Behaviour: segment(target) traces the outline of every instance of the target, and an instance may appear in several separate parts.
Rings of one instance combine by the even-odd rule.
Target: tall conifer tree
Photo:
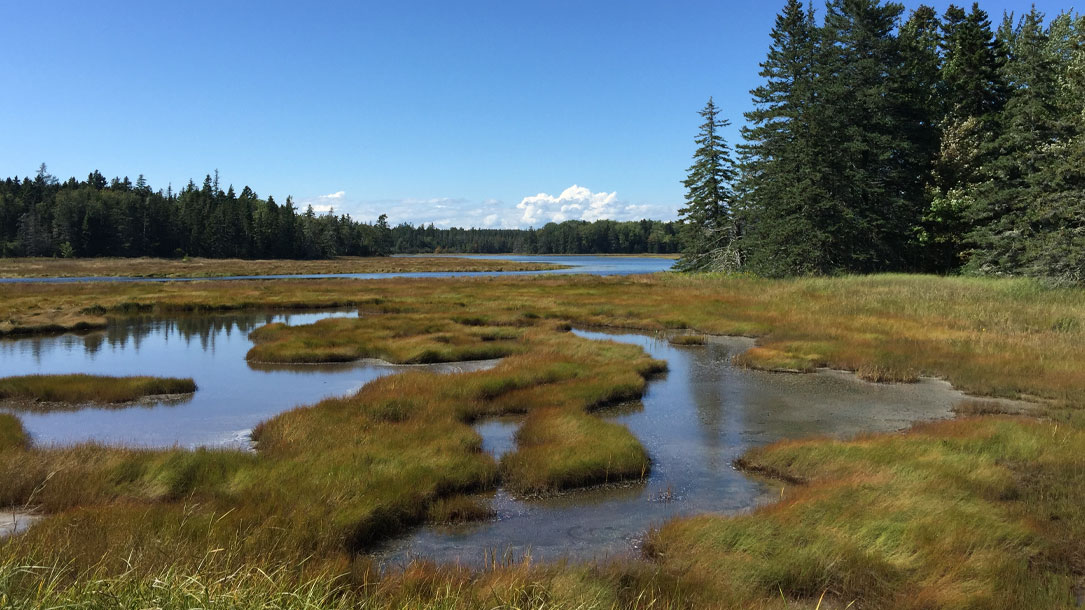
[[[987,145],[996,135],[996,119],[1005,102],[1008,90],[1001,70],[1005,60],[1001,43],[995,37],[987,14],[975,3],[969,13],[954,4],[948,8],[942,20],[940,47],[943,58],[939,82],[944,115],[939,125],[940,137],[939,149],[935,155],[930,183],[928,207],[924,215],[919,238],[923,249],[925,270],[942,273],[954,271],[963,264],[964,238],[971,228],[966,214],[972,205],[970,188],[982,179],[978,171],[992,148]]]
[[[748,269],[770,276],[824,272],[832,269],[833,263],[828,254],[833,237],[829,220],[836,215],[826,189],[825,158],[815,118],[817,106],[818,31],[812,10],[808,12],[799,0],[788,0],[782,12],[777,16],[767,57],[760,67],[765,83],[752,91],[754,109],[745,115],[748,125],[743,131],[744,143],[739,147],[742,164],[740,221],[745,233],[741,242]]]
[[[828,148],[828,190],[838,212],[828,229],[834,237],[829,254],[836,270],[868,272],[911,267],[911,233],[920,220],[916,175],[923,173],[908,120],[903,111],[906,99],[901,47],[895,33],[903,7],[896,3],[884,3],[879,0],[831,0],[827,7],[821,51],[823,77],[819,79],[819,133]]]
[[[969,214],[974,227],[969,237],[974,245],[968,265],[970,272],[1012,274],[1026,272],[1035,253],[1030,251],[1036,229],[1031,223],[1031,205],[1044,188],[1036,179],[1052,160],[1053,144],[1060,140],[1059,123],[1056,102],[1058,96],[1055,65],[1047,51],[1048,38],[1043,23],[1043,15],[1034,8],[1015,26],[1007,22],[999,29],[1009,54],[1004,74],[1012,92],[999,119],[999,135],[992,145],[993,151],[981,170],[984,180],[971,189],[973,205]]]
[[[733,217],[735,167],[730,148],[721,131],[730,123],[721,117],[713,101],[710,97],[707,104],[699,113],[704,120],[695,141],[698,146],[693,157],[694,161],[683,184],[687,190],[686,205],[679,210],[679,217],[684,225],[685,248],[678,267],[686,270],[703,269],[736,268],[740,265],[734,245],[737,232]]]

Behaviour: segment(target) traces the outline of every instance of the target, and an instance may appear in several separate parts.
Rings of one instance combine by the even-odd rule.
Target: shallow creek
[[[499,489],[491,501],[498,518],[488,522],[459,526],[430,526],[385,546],[377,555],[388,564],[396,565],[417,557],[475,565],[498,559],[595,559],[635,553],[645,532],[671,518],[707,512],[738,512],[779,497],[780,485],[752,479],[733,469],[732,461],[751,448],[783,439],[816,436],[850,437],[863,433],[901,430],[916,421],[950,417],[952,407],[965,396],[944,382],[928,378],[914,384],[876,384],[864,382],[845,372],[827,371],[806,375],[756,372],[731,366],[730,358],[751,346],[752,340],[737,338],[712,338],[706,346],[676,347],[661,337],[576,331],[581,337],[638,344],[654,357],[668,361],[669,373],[650,382],[641,404],[605,415],[629,427],[646,447],[653,460],[651,475],[642,483],[577,491],[550,498],[518,499]],[[500,420],[477,425],[485,447],[497,456],[514,448],[517,421]]]
[[[600,414],[630,427],[654,460],[651,474],[645,482],[572,492],[549,498],[521,499],[500,490],[490,496],[497,519],[467,526],[422,528],[379,549],[376,557],[390,565],[420,557],[479,565],[488,558],[597,558],[634,553],[646,530],[672,517],[707,512],[744,511],[779,495],[779,485],[750,479],[732,468],[732,461],[750,448],[782,439],[824,435],[847,437],[862,433],[898,430],[918,420],[947,417],[963,395],[937,379],[902,386],[865,383],[846,373],[830,371],[808,375],[776,374],[734,368],[729,359],[753,344],[749,339],[713,339],[705,346],[675,347],[661,337],[574,331],[584,338],[634,343],[669,364],[669,373],[650,381],[644,401]],[[74,373],[194,377],[199,389],[189,400],[118,409],[89,408],[82,411],[19,415],[38,445],[94,441],[132,446],[249,447],[249,430],[259,422],[298,405],[312,404],[326,397],[351,393],[375,378],[406,368],[370,362],[335,365],[271,366],[246,363],[249,331],[270,321],[302,325],[325,317],[358,315],[351,310],[332,313],[219,315],[117,319],[102,333],[0,340],[0,369],[3,375]],[[477,425],[485,449],[497,457],[515,448],[516,419],[484,421]],[[431,366],[434,371],[453,373],[492,366],[494,361]],[[33,516],[23,515],[18,529],[28,525]]]
[[[415,367],[450,373],[492,367],[496,361],[405,367],[369,361],[343,364],[309,365],[276,365],[249,363],[244,357],[252,345],[247,334],[270,321],[299,325],[330,317],[358,315],[355,311],[292,314],[200,315],[165,318],[124,318],[112,320],[107,330],[89,334],[0,340],[0,375],[81,373],[122,376],[135,375],[193,377],[199,390],[186,399],[118,409],[90,408],[74,412],[18,413],[34,442],[40,446],[91,441],[140,447],[203,446],[249,448],[251,429],[261,421],[297,406],[312,404],[324,398],[353,393],[373,379]]]

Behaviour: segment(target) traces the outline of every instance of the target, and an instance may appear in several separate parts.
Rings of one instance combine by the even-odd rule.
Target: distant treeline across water
[[[430,252],[556,254],[675,253],[680,249],[677,223],[646,220],[622,222],[610,221],[550,223],[539,229],[443,229],[433,226],[389,225],[384,214],[371,223],[354,220],[347,214],[315,213],[311,206],[300,212],[289,196],[281,206],[272,197],[262,198],[247,186],[237,193],[232,186],[220,188],[218,175],[206,177],[201,187],[190,181],[181,191],[151,189],[141,174],[134,184],[127,177],[108,180],[96,170],[83,181],[73,178],[61,183],[42,165],[35,177],[8,178],[0,183],[0,256],[123,257],[145,256],[160,257],[195,256],[217,258],[320,258]]]

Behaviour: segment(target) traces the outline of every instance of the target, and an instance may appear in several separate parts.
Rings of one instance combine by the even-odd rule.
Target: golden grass
[[[0,378],[0,405],[19,410],[52,410],[70,405],[84,405],[88,403],[107,405],[132,402],[145,397],[193,393],[198,388],[191,378],[167,378],[143,376],[119,377],[71,374],[67,375],[31,375]]]
[[[249,334],[255,344],[246,357],[255,362],[292,363],[343,362],[371,358],[404,364],[416,364],[490,359],[503,357],[523,350],[520,329],[462,324],[446,317],[404,314],[357,318],[329,318],[302,327],[289,327],[283,324],[269,324]]]
[[[741,277],[654,276],[626,278],[553,277],[420,281],[207,282],[196,285],[0,286],[0,323],[15,331],[45,317],[270,307],[360,306],[365,317],[418,329],[425,319],[444,319],[463,329],[508,329],[521,334],[505,339],[522,348],[494,370],[449,377],[416,372],[376,380],[355,395],[282,414],[257,430],[260,453],[112,450],[93,446],[46,450],[24,448],[25,438],[1,418],[0,463],[0,504],[34,502],[54,515],[0,546],[0,594],[27,608],[123,600],[129,607],[186,607],[152,583],[173,583],[203,608],[235,605],[308,607],[296,600],[311,592],[314,607],[482,607],[961,608],[1073,608],[1085,574],[1085,451],[1085,291],[1018,280],[884,276],[772,281]],[[1041,420],[989,416],[924,425],[904,434],[870,436],[849,441],[809,440],[776,444],[743,456],[744,467],[793,482],[779,502],[740,517],[702,516],[670,522],[649,538],[650,561],[536,566],[501,562],[482,572],[422,563],[379,577],[368,560],[347,553],[425,519],[471,512],[462,499],[504,477],[510,486],[530,492],[592,481],[627,455],[637,464],[635,439],[590,414],[599,406],[637,396],[656,365],[631,346],[585,341],[557,331],[570,324],[758,336],[758,346],[741,357],[747,366],[804,370],[827,366],[858,371],[868,378],[895,381],[936,374],[977,395],[1042,398]],[[516,450],[495,465],[467,424],[480,416],[527,412]],[[613,433],[604,446],[620,450],[596,456],[586,441]],[[258,566],[275,575],[270,584],[245,576]],[[360,320],[346,330],[364,335],[379,332]],[[411,335],[423,343],[441,344],[438,332]],[[986,414],[984,403],[972,403],[960,411]],[[283,340],[309,332],[272,329]]]
[[[670,337],[669,341],[672,345],[685,346],[691,346],[704,345],[706,342],[706,337],[702,334],[682,334]]]
[[[1085,431],[1049,422],[986,418],[924,424],[904,435],[886,435],[847,442],[821,440],[788,442],[753,451],[745,460],[753,468],[809,482],[791,489],[780,502],[741,517],[703,516],[671,522],[653,534],[648,548],[667,570],[684,573],[691,581],[702,583],[704,599],[737,608],[777,592],[788,599],[813,601],[824,594],[840,605],[910,609],[929,608],[1074,608],[1073,592],[1085,552],[1080,542],[1085,534],[1085,454]]]
[[[863,367],[885,379],[910,379],[922,374],[942,377],[972,393],[1009,397],[1026,394],[1063,402],[1085,403],[1085,289],[1049,288],[1032,280],[1001,280],[891,275],[826,279],[764,280],[754,278],[668,275],[619,278],[579,277],[534,277],[427,280],[393,279],[363,282],[344,280],[204,282],[193,284],[59,285],[0,285],[0,334],[103,321],[102,316],[129,313],[359,306],[367,313],[446,311],[467,321],[484,314],[501,321],[525,315],[575,324],[645,329],[689,328],[698,333],[758,336],[758,346],[740,358],[742,364],[759,368],[805,370],[826,366],[856,371]]]
[[[544,263],[506,261],[492,258],[482,259],[447,257],[413,257],[340,257],[324,260],[289,260],[283,259],[261,260],[192,258],[180,259],[138,258],[85,258],[69,259],[47,258],[0,258],[0,278],[74,277],[204,278],[239,276],[396,273],[413,272],[490,272],[550,270],[567,268],[567,266]]]
[[[598,420],[587,411],[613,401],[637,399],[645,386],[644,376],[662,367],[634,346],[581,339],[545,320],[518,317],[520,327],[489,327],[453,321],[468,333],[499,333],[515,329],[516,351],[493,369],[451,376],[416,370],[371,381],[356,394],[289,411],[261,424],[253,432],[258,454],[233,451],[137,450],[88,445],[60,448],[28,448],[14,441],[0,455],[0,505],[32,506],[51,515],[5,548],[15,556],[42,565],[67,564],[78,579],[90,574],[153,575],[156,570],[199,568],[208,548],[228,549],[231,561],[218,567],[236,569],[266,561],[337,561],[429,519],[445,521],[480,517],[462,496],[494,488],[501,476],[514,489],[553,490],[645,475],[648,468],[642,447],[627,429]],[[576,451],[588,439],[564,436],[541,447],[525,443],[533,470],[501,469],[481,447],[481,439],[468,424],[481,417],[521,412],[544,426],[562,425],[570,417],[582,426],[608,428],[608,438],[593,437],[591,451],[585,456]],[[384,314],[389,328],[421,326],[418,314]],[[309,327],[273,327],[275,334],[301,333],[320,348]],[[374,346],[383,353],[399,339],[390,335]],[[621,466],[629,454],[640,456],[635,469]],[[440,325],[442,316],[435,314],[429,322]]]

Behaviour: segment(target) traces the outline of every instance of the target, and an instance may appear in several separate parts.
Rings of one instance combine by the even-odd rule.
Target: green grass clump
[[[6,449],[21,449],[26,448],[29,444],[29,438],[21,422],[16,416],[5,413],[0,413],[0,452]]]
[[[368,358],[373,358],[401,364],[422,364],[499,358],[524,350],[519,341],[523,332],[502,328],[488,328],[469,330],[445,316],[414,314],[388,314],[374,317],[324,319],[308,325],[290,326],[280,323],[269,324],[249,333],[255,344],[246,357],[253,362],[294,363],[346,362]]]
[[[490,499],[486,497],[461,495],[440,499],[429,507],[427,520],[432,523],[439,524],[459,524],[487,520],[494,517],[495,513],[490,504]]]
[[[704,345],[706,342],[706,338],[704,335],[692,334],[683,334],[681,335],[672,336],[669,341],[672,345],[685,346],[691,346]]]
[[[643,478],[650,469],[650,459],[643,447],[627,428],[578,411],[551,412],[547,410],[539,410],[530,414],[516,436],[518,450],[503,457],[501,467],[511,489],[524,494],[540,494],[578,487]]]
[[[34,410],[46,407],[38,403],[99,404],[114,404],[130,402],[149,396],[176,394],[188,394],[196,391],[196,383],[191,379],[150,377],[146,376],[118,377],[73,374],[69,375],[32,375],[0,378],[0,401],[12,401],[10,406]]]

